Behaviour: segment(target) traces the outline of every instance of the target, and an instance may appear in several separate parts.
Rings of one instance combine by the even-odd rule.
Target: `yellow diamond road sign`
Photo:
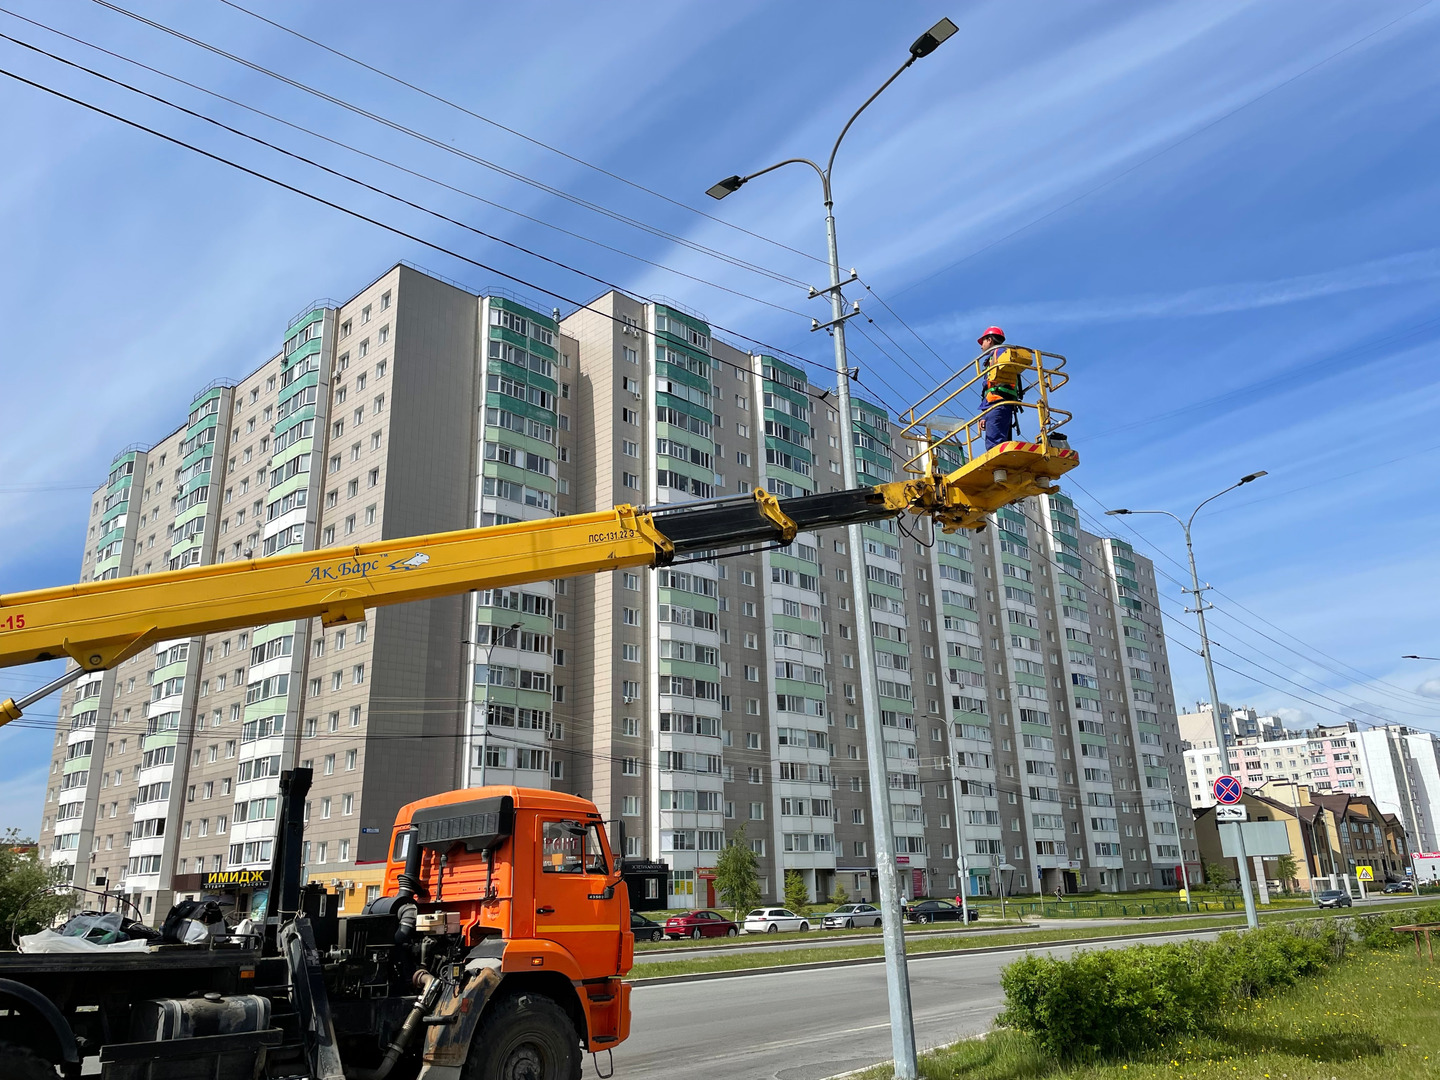
[[[1356,866],[1357,879],[1365,881],[1374,881],[1373,867],[1366,865]]]

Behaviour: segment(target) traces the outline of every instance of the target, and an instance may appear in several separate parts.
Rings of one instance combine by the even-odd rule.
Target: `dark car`
[[[960,906],[949,900],[937,899],[912,902],[905,906],[905,917],[916,923],[930,923],[938,921],[960,921],[965,913]],[[970,921],[976,921],[979,917],[979,912],[973,908],[969,908]]]
[[[1384,894],[1410,893],[1414,891],[1414,885],[1408,881],[1396,881],[1386,885],[1383,890]]]
[[[663,929],[666,936],[675,939],[687,937],[698,940],[703,937],[737,936],[739,932],[738,924],[711,910],[695,910],[678,914],[667,919]]]
[[[661,925],[633,911],[630,916],[631,922],[631,929],[636,941],[645,941],[658,942],[664,939],[665,932]]]
[[[1316,897],[1316,903],[1321,908],[1335,908],[1352,906],[1352,898],[1343,890],[1326,890],[1318,893]]]

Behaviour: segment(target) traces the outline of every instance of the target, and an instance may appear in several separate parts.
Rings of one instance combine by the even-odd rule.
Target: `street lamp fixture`
[[[1403,656],[1400,658],[1430,661],[1435,661],[1440,660],[1440,657],[1433,657],[1408,654]]]
[[[918,59],[926,57],[957,32],[958,28],[948,17],[944,17],[913,43],[909,50],[913,59]]]
[[[717,200],[722,199],[740,188],[747,181],[738,175],[733,175],[718,182],[708,189],[706,194]]]

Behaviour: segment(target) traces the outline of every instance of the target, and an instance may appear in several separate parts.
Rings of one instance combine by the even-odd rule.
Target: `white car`
[[[782,908],[753,909],[744,920],[743,929],[746,933],[769,933],[801,931],[807,931],[811,928],[808,919]]]

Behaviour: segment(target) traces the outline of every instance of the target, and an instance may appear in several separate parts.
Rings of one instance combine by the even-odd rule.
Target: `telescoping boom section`
[[[1057,412],[1045,409],[1036,441],[1010,441],[944,472],[939,464],[946,456],[968,458],[953,429],[936,431],[934,414],[912,414],[905,436],[940,448],[907,461],[910,479],[875,486],[782,499],[757,489],[752,495],[646,510],[623,504],[610,510],[247,560],[0,595],[0,667],[60,658],[75,660],[79,671],[106,669],[160,641],[293,619],[319,617],[326,626],[362,620],[366,609],[435,597],[638,566],[663,566],[686,556],[760,544],[789,544],[798,533],[905,515],[929,518],[942,531],[983,528],[989,513],[1022,498],[1052,490],[1051,482],[1078,464],[1078,456],[1055,431]],[[0,724],[19,717],[21,706],[0,701]],[[1030,353],[1044,390],[1043,354]]]

